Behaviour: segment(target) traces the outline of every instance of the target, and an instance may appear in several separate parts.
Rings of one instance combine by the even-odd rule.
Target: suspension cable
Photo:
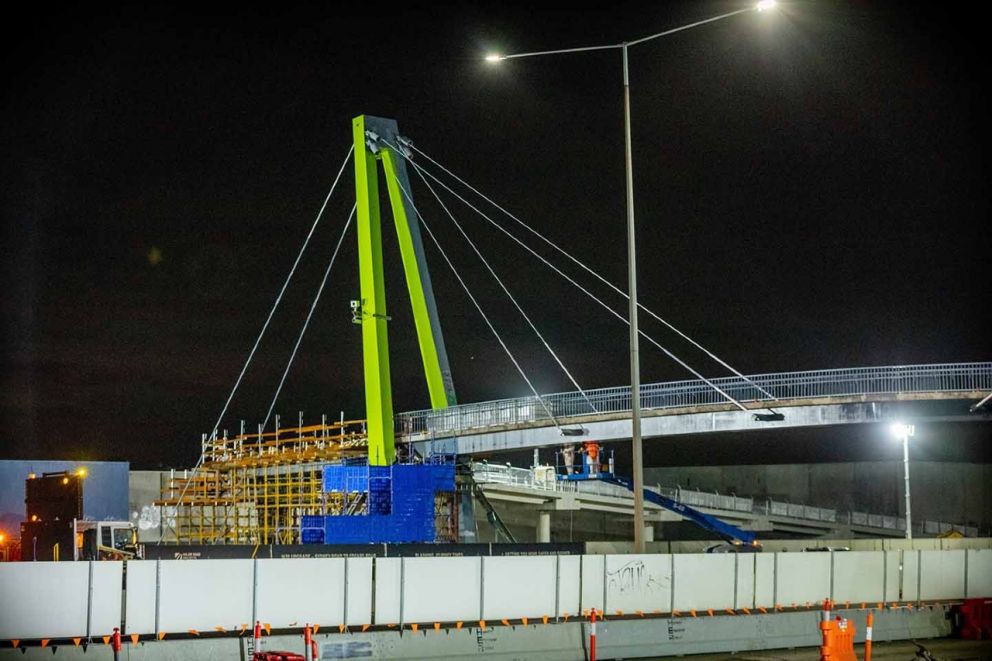
[[[540,239],[594,277],[625,298],[629,300],[629,294],[601,275],[593,269],[487,196],[417,147],[411,142],[407,141],[404,145],[413,150],[507,216]],[[774,395],[759,385],[669,322],[638,301],[638,307],[650,316],[664,325],[718,363],[773,400],[778,401]]]
[[[266,427],[274,409],[278,397],[297,354],[299,348],[328,279],[329,274],[338,254],[344,239],[351,225],[358,204],[353,206],[339,238],[312,303],[307,316],[273,397],[261,428]]]
[[[443,258],[449,267],[490,330],[493,334],[533,394],[554,424],[560,431],[562,428],[556,417],[552,412],[545,401],[538,392],[496,329],[446,253],[435,235],[414,203],[410,201],[416,215]],[[402,154],[402,150],[396,152]]]
[[[240,385],[246,372],[275,313],[303,255],[351,157],[354,149],[353,144],[349,149],[302,245],[264,323],[227,399],[213,427],[210,437],[215,440],[220,425],[236,392]],[[201,445],[201,453],[190,474],[190,478],[185,483],[176,504],[177,511],[181,505],[189,486],[196,475],[204,460],[204,453]]]
[[[468,235],[444,202],[422,173],[416,171],[421,180],[450,219],[480,260],[538,338],[585,400],[594,413],[598,413],[598,410],[589,398],[587,394],[530,318],[488,261]],[[409,194],[397,179],[398,185],[411,205],[414,205]],[[398,152],[397,148],[384,141],[388,145]]]
[[[419,172],[425,174],[447,190],[469,207],[547,266],[588,296],[628,326],[630,321],[554,265],[517,237],[497,223],[445,183],[429,172],[422,168],[410,158],[404,155],[408,162]],[[639,329],[639,334],[677,363],[716,391],[742,411],[749,411],[746,407],[710,380],[694,369],[681,359],[642,330]]]

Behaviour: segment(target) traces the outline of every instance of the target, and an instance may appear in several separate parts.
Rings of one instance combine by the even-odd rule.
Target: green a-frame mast
[[[360,297],[356,319],[361,324],[369,459],[370,465],[390,465],[395,459],[395,441],[389,357],[381,224],[379,201],[378,162],[382,163],[416,329],[417,336],[432,407],[437,410],[455,404],[456,398],[417,217],[404,158],[396,149],[404,149],[395,120],[363,115],[353,119],[354,154],[360,282]]]

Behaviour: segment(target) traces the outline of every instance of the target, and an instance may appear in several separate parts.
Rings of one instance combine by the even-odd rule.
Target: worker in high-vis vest
[[[594,441],[588,441],[584,443],[584,449],[585,459],[587,463],[589,475],[596,475],[599,471],[599,444]]]

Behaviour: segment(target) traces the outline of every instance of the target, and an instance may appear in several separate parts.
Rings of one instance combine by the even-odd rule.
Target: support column
[[[542,510],[538,512],[536,540],[539,543],[550,543],[551,539],[551,512]]]
[[[395,458],[394,429],[388,347],[384,276],[383,272],[377,165],[375,157],[367,148],[364,117],[356,117],[353,124],[358,244],[361,299],[360,303],[363,346],[363,355],[369,459],[370,465],[391,465]]]

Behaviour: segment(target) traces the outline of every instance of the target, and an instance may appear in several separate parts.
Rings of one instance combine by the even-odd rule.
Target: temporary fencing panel
[[[735,608],[751,608],[755,606],[755,562],[758,554],[748,553],[742,554],[735,554],[736,566]]]
[[[674,588],[673,609],[683,611],[713,608],[722,610],[734,607],[734,594],[735,578],[734,574],[735,558],[734,554],[675,554],[674,559]]]
[[[671,555],[608,555],[606,559],[606,607],[612,612],[632,613],[636,611],[647,613],[658,611],[669,612],[671,601]]]
[[[842,552],[833,554],[833,588],[832,599],[839,603],[849,601],[853,603],[868,602],[878,602],[884,600],[884,560],[882,555],[876,552]]]
[[[920,551],[904,551],[902,557],[902,591],[901,600],[919,600],[920,577],[919,570]]]
[[[212,560],[208,561],[162,560],[160,564],[160,581],[159,596],[160,630],[170,632],[185,632],[189,630],[200,630],[211,631],[218,626],[229,630],[251,621],[253,589],[253,560]]]
[[[555,611],[555,556],[516,556],[512,557],[483,557],[483,594],[481,619],[498,621],[505,618],[553,616]]]
[[[354,557],[347,559],[346,614],[346,625],[361,625],[372,623],[373,598],[373,557]]]
[[[777,600],[780,605],[787,606],[794,604],[817,603],[830,596],[831,560],[831,553],[823,552],[813,552],[809,553],[776,553],[777,569]]]
[[[967,583],[965,596],[969,598],[992,598],[992,550],[967,550]]]
[[[345,587],[345,559],[261,559],[257,561],[256,591],[257,619],[270,624],[271,628],[283,628],[291,626],[301,626],[306,623],[336,626],[344,622],[346,592]],[[245,621],[251,621],[250,615]]]
[[[0,639],[86,636],[90,563],[50,562],[25,562],[21,563],[0,563],[0,597],[6,602],[1,607],[3,615],[0,619]]]
[[[558,594],[558,607],[556,615],[560,617],[575,615],[580,612],[580,594],[581,590],[580,577],[580,567],[582,560],[582,556],[557,556]]]
[[[402,593],[401,576],[403,558],[376,558],[375,563],[375,597],[374,624],[381,625],[398,624],[401,619],[401,612],[400,597]]]
[[[755,554],[754,567],[754,607],[772,609],[776,603],[775,554]]]
[[[965,550],[949,550],[947,551],[920,551],[921,587],[921,593],[920,598],[927,601],[942,599],[959,598],[964,595],[965,567]]]
[[[583,612],[591,609],[604,610],[605,585],[604,581],[605,567],[605,555],[582,555],[581,560],[580,572],[581,578],[580,607]]]
[[[90,585],[92,596],[90,604],[90,635],[106,635],[111,633],[115,627],[119,627],[122,602],[122,594],[123,562],[117,561],[101,561],[92,563],[92,581]]]
[[[139,561],[127,561],[127,594],[125,618],[126,628],[125,633],[152,634],[157,633],[155,625],[156,603],[156,576],[158,561],[152,560],[143,560]]]
[[[900,566],[903,554],[903,550],[890,550],[883,552],[885,571],[885,595],[883,601],[888,602],[898,601],[900,596],[901,584]]]
[[[402,608],[402,622],[407,623],[422,623],[438,621],[469,621],[481,619],[481,580],[482,562],[492,560],[487,557],[455,557],[451,558],[400,558],[403,565]]]

